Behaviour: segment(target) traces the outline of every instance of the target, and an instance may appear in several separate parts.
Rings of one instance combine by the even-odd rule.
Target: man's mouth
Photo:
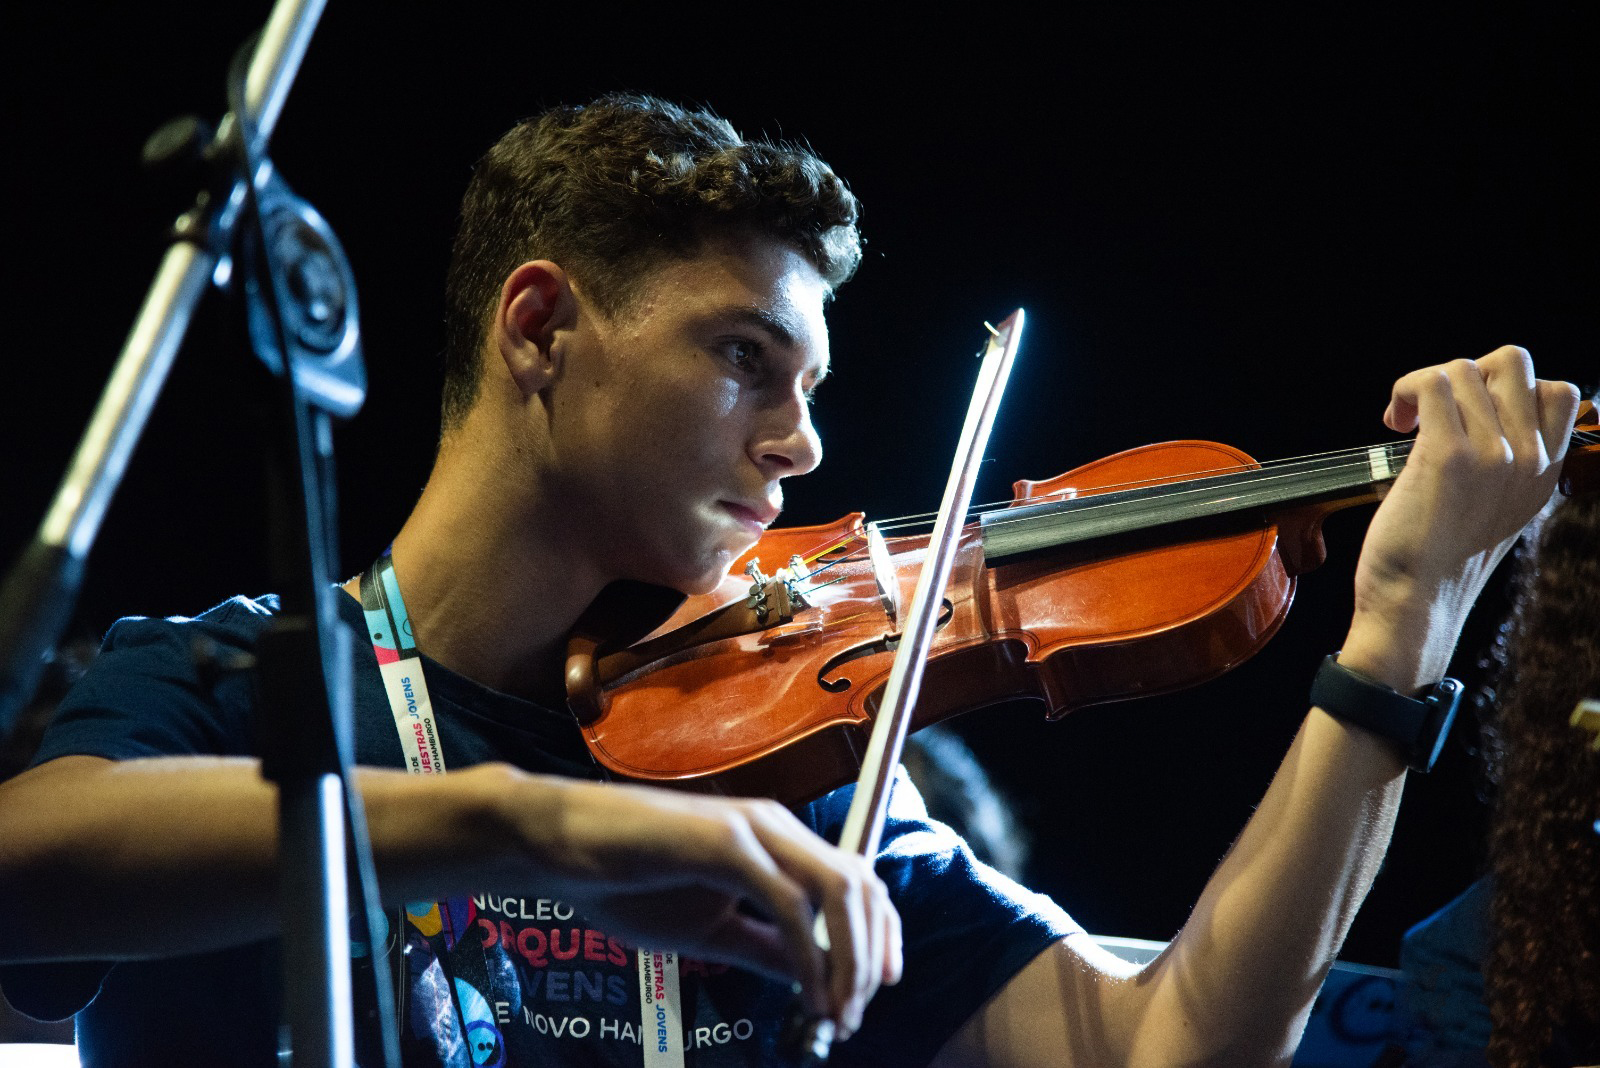
[[[737,502],[724,500],[719,502],[727,513],[739,523],[748,527],[757,538],[776,518],[780,510],[770,503],[762,502],[758,504]]]

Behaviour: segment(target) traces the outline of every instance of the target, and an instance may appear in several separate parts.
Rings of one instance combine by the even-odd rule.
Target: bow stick
[[[1020,308],[995,328],[986,323],[990,336],[929,545],[874,724],[853,799],[840,838],[839,847],[869,859],[878,852],[893,774],[899,762],[956,552],[994,418],[1015,357],[1026,315]],[[835,1034],[833,1020],[819,1019],[806,1022],[800,1041],[801,1059],[805,1065],[821,1065],[827,1060]],[[816,929],[818,945],[828,948],[826,924],[819,913]]]

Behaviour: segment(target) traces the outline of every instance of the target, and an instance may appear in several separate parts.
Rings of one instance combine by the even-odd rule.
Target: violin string
[[[1128,481],[1095,488],[1095,496],[1118,491],[1162,484],[1179,486],[1199,479],[1253,471],[1262,473],[1265,477],[1261,481],[1277,477],[1280,469],[1306,465],[1333,458],[1347,458],[1354,462],[1348,466],[1326,468],[1331,473],[1343,469],[1353,469],[1366,461],[1373,448],[1386,448],[1401,458],[1407,457],[1415,441],[1401,441],[1382,446],[1370,446],[1341,450],[1332,450],[1265,462],[1255,467],[1239,464],[1185,473],[1182,482],[1165,482],[1160,478]],[[973,506],[967,518],[981,517],[991,511],[1000,511],[1038,501],[1046,501],[1056,497],[1058,492],[1031,495],[1025,498],[990,502]],[[878,524],[881,530],[903,530],[931,519],[934,512],[886,519]],[[1576,427],[1571,435],[1574,443],[1585,445],[1600,443],[1600,434]],[[1240,486],[1251,486],[1254,481],[1245,481]],[[1300,472],[1284,472],[1292,475]]]
[[[1290,466],[1306,467],[1305,458],[1275,462],[1272,468],[1238,466],[1212,470],[1220,473],[1267,472],[1263,477],[1243,480],[1226,488],[1237,491],[1304,475],[1306,471],[1285,471],[1279,469]],[[1096,502],[1096,498],[1119,488],[1163,485],[1154,479],[1124,483],[1116,486],[1101,488],[1093,495],[1076,499],[1082,502],[1075,511],[1083,515],[1117,506],[1118,502]],[[1325,465],[1315,473],[1325,474],[1365,468],[1370,469],[1369,449],[1344,451],[1340,463]],[[1204,494],[1215,491],[1215,486],[1197,487],[1187,484],[1206,474],[1186,476],[1184,482],[1171,484],[1180,487],[1172,492],[1152,497],[1153,502],[1167,503],[1188,495]],[[902,529],[915,525],[916,517],[910,519],[877,523],[878,529]],[[810,573],[808,580],[851,558],[844,557]],[[998,509],[1003,516],[992,525],[1003,525],[1029,521],[1027,517],[1011,520],[1003,518],[1004,509]],[[1410,453],[1410,442],[1402,442],[1390,447],[1392,452]],[[849,576],[813,585],[813,590],[841,581]],[[845,543],[840,541],[816,554],[815,559]],[[985,514],[981,508],[969,512],[969,516]],[[1341,456],[1340,452],[1328,452],[1317,456]],[[851,535],[856,541],[861,535]]]
[[[1263,472],[1262,477],[1242,479],[1225,488],[1229,491],[1244,491],[1277,481],[1295,478],[1307,473],[1333,474],[1360,469],[1369,465],[1369,450],[1352,450],[1342,454],[1342,462],[1335,464],[1328,464],[1314,470],[1285,471],[1280,469],[1290,466],[1307,467],[1300,460],[1278,462],[1268,467],[1235,469],[1243,472]],[[1185,497],[1204,496],[1218,487],[1193,487],[1196,476],[1187,476],[1182,482],[1165,483],[1174,487],[1173,492],[1152,496],[1150,502],[1166,504]],[[1095,498],[1102,496],[1113,488],[1108,486],[1092,495],[1076,499],[1084,502],[1075,510],[1080,516],[1115,507],[1121,502],[1113,501],[1096,502]],[[1406,441],[1387,446],[1389,459],[1403,459],[1412,451],[1413,442]],[[1001,516],[990,525],[1003,525],[1015,522],[1028,522],[1027,517],[1009,520]],[[1588,444],[1584,439],[1597,436],[1585,431],[1573,433],[1581,443]],[[1329,453],[1322,455],[1337,456],[1341,454]]]
[[[841,565],[860,561],[867,558],[859,555],[846,555],[828,563],[827,564],[808,573],[808,577],[823,574]]]
[[[867,558],[859,555],[852,555],[848,553],[816,569],[809,571],[805,577],[807,581],[842,564],[857,562]],[[832,551],[833,548],[844,548],[846,541],[861,542],[861,534],[852,534],[836,542],[828,551]],[[818,558],[823,554],[816,554],[812,559]]]
[[[1317,462],[1336,458],[1342,462],[1324,466],[1317,473],[1333,474],[1369,466],[1372,448],[1385,448],[1391,458],[1404,459],[1409,455],[1415,441],[1402,441],[1382,446],[1371,446],[1342,450],[1331,450],[1267,462],[1253,468],[1240,464],[1187,473],[1180,482],[1164,482],[1159,478],[1129,481],[1096,488],[1092,495],[1074,499],[1090,502],[1095,497],[1119,491],[1162,485],[1175,486],[1171,493],[1154,497],[1153,501],[1166,502],[1182,496],[1203,493],[1216,487],[1194,487],[1188,484],[1201,479],[1250,472],[1259,473],[1261,477],[1243,480],[1228,488],[1241,490],[1258,487],[1262,484],[1295,477],[1308,472],[1304,470],[1283,470],[1291,467],[1308,468]],[[974,506],[969,511],[967,521],[1037,501],[1046,501],[1057,498],[1058,491],[1011,500],[991,502]],[[877,522],[880,531],[902,531],[930,521],[935,513],[922,513]],[[1582,445],[1600,444],[1600,432],[1574,428],[1572,442]],[[1084,503],[1079,509],[1084,513],[1115,506],[1118,502]],[[851,535],[810,557],[816,559],[851,540],[859,540],[861,535]],[[846,556],[811,574],[818,574],[851,558]],[[1009,520],[1002,517],[994,523],[1026,522],[1027,519]]]
[[[1310,473],[1321,474],[1338,474],[1370,465],[1370,455],[1373,448],[1386,448],[1386,459],[1404,461],[1413,449],[1414,440],[1390,444],[1343,452],[1341,459],[1349,462],[1326,464],[1317,469],[1312,469],[1299,458],[1265,464],[1257,468],[1237,468],[1241,472],[1261,473],[1264,477],[1241,479],[1226,488],[1231,490],[1255,489],[1263,484]],[[1175,487],[1173,494],[1151,498],[1157,501],[1206,492],[1210,487],[1194,487],[1190,484],[1201,476],[1190,475],[1180,482],[1166,483]],[[1572,436],[1581,444],[1589,444],[1586,438],[1600,439],[1595,435],[1575,430]],[[1102,504],[1084,506],[1084,511],[1115,506],[1115,501]],[[1289,466],[1299,466],[1307,469],[1298,471],[1280,470]],[[1341,453],[1329,452],[1318,456],[1337,457]],[[1147,480],[1152,484],[1158,480]]]
[[[1265,462],[1253,468],[1241,465],[1204,470],[1185,474],[1182,481],[1164,483],[1176,486],[1211,476],[1221,476],[1233,473],[1257,472],[1267,476],[1261,479],[1241,481],[1238,485],[1244,487],[1279,477],[1279,470],[1290,467],[1306,467],[1313,463],[1330,459],[1349,459],[1352,463],[1324,467],[1322,473],[1333,473],[1357,468],[1366,462],[1373,449],[1382,448],[1388,450],[1389,455],[1404,460],[1414,448],[1415,439],[1345,450],[1334,450]],[[1159,477],[1097,487],[1095,495],[1163,483]],[[1600,444],[1600,433],[1575,427],[1569,440],[1574,444],[1585,445]],[[998,503],[998,509],[1003,509],[1055,496],[1055,494],[1042,494],[1019,500]],[[974,508],[974,515],[981,516],[990,504]],[[1289,476],[1302,473],[1283,471]],[[913,520],[923,517],[907,517]]]
[[[1214,469],[1224,474],[1260,474],[1260,477],[1242,479],[1226,487],[1192,485],[1212,473],[1195,473],[1175,482],[1153,479],[1095,488],[1095,492],[1081,497],[1062,500],[1080,502],[1074,510],[1085,514],[1122,505],[1121,501],[1097,500],[1116,491],[1130,488],[1172,486],[1171,492],[1151,496],[1149,503],[1162,504],[1188,497],[1208,495],[1222,489],[1232,492],[1240,492],[1301,477],[1307,474],[1336,474],[1370,468],[1370,458],[1366,450],[1362,450],[1358,459],[1353,452],[1348,454],[1349,459],[1336,464],[1325,464],[1319,468],[1309,468],[1303,463],[1299,464],[1302,470],[1280,470],[1290,462],[1277,463],[1274,467]],[[991,525],[1028,522],[1031,517],[1005,518],[1003,514],[1019,502],[1014,502],[994,512],[1001,517],[992,521]],[[1391,459],[1398,453],[1402,456],[1410,451],[1405,442],[1391,447]],[[1046,499],[1056,496],[1050,493]]]
[[[810,563],[815,561],[837,549],[842,549],[850,542],[856,539],[857,535],[852,532],[837,538],[834,542],[819,550],[814,551],[809,555],[804,557],[805,562]]]
[[[848,579],[852,576],[847,573],[823,582],[811,584],[802,592],[808,595],[818,590]],[[816,576],[812,575],[807,578],[808,582]]]
[[[851,550],[847,546],[859,537],[852,531],[827,544],[822,548],[801,555],[802,562],[808,566],[808,574],[829,569],[841,560],[831,561],[821,569],[809,570],[809,565],[813,564],[830,553],[842,550],[846,555],[840,559],[847,559]]]
[[[1302,476],[1305,471],[1275,474],[1260,478],[1243,480],[1226,487],[1206,486],[1187,486],[1183,483],[1174,483],[1177,488],[1170,492],[1154,495],[1147,500],[1147,504],[1166,505],[1197,497],[1203,499],[1216,494],[1219,489],[1224,489],[1232,496],[1276,482],[1283,482]],[[1117,500],[1101,500],[1106,494],[1098,492],[1094,494],[1072,499],[1073,505],[1070,509],[1076,516],[1085,516],[1123,506],[1124,502]],[[1336,474],[1370,468],[1367,459],[1356,463],[1347,463],[1321,470],[1317,474]],[[1031,517],[1006,518],[1003,510],[988,525],[992,527],[1029,522]]]
[[[808,565],[806,579],[825,572],[841,563],[847,562],[851,559],[852,543],[859,541],[860,537],[857,533],[851,532],[806,553],[800,554],[803,563]],[[828,554],[840,550],[844,551],[844,555],[818,568],[812,569],[808,567]]]
[[[1369,446],[1355,449],[1334,450],[1271,461],[1253,467],[1237,464],[1185,473],[1182,477],[1184,481],[1257,471],[1273,478],[1280,469],[1293,466],[1306,466],[1318,461],[1342,457],[1365,464],[1372,449],[1385,446]],[[969,518],[1038,501],[1047,501],[1056,497],[1060,490],[1021,498],[990,502],[974,506],[969,513]],[[1157,477],[1095,487],[1095,495],[1164,484],[1180,485]],[[902,529],[930,519],[934,513],[925,513],[880,521],[878,525],[883,530]],[[1409,451],[1410,442],[1400,442],[1386,446],[1391,449]]]
[[[810,564],[831,553],[842,550],[842,555],[806,575],[805,579],[809,584],[804,593],[808,594],[854,577],[849,572],[820,583],[811,580],[841,565],[866,561],[868,557],[851,553],[864,539],[862,532],[852,532],[801,558]],[[1364,465],[1370,453],[1370,448],[1339,450],[1276,461],[1253,468],[1241,465],[1190,474],[1186,479],[1191,480],[1207,476],[1253,471],[1269,472],[1274,469],[1340,455],[1353,459],[1358,457]],[[1029,501],[1055,496],[1047,493],[1016,501],[977,506],[969,511],[969,518]],[[1600,432],[1581,429],[1572,431],[1572,443],[1585,446],[1600,445]],[[925,517],[911,516],[878,523],[879,530],[906,527]],[[1161,484],[1156,478],[1101,488],[1096,495],[1118,489]],[[1414,442],[1406,441],[1389,445],[1390,455],[1408,456]],[[1241,483],[1245,485],[1292,476],[1297,472],[1274,473],[1264,478]],[[824,620],[823,629],[847,625],[848,620]],[[1323,468],[1328,472],[1357,467],[1355,462]],[[1105,505],[1085,505],[1084,510],[1111,506]],[[1170,495],[1176,496],[1184,492],[1201,492],[1191,489]]]

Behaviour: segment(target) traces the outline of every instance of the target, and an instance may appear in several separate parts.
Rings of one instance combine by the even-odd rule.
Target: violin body
[[[1017,482],[1011,507],[988,513],[963,530],[911,725],[914,730],[974,709],[1021,699],[1039,700],[1051,718],[1085,706],[1179,690],[1220,675],[1258,652],[1287,616],[1297,577],[1323,561],[1322,521],[1334,510],[1379,500],[1407,461],[1409,441],[1261,465],[1230,445],[1180,440],[1128,450],[1043,482]],[[855,778],[900,637],[897,605],[907,603],[927,551],[926,536],[873,539],[858,512],[825,526],[769,530],[713,593],[685,599],[650,586],[637,600],[652,602],[648,610],[573,632],[568,651],[568,699],[596,760],[616,778],[800,804]],[[1561,473],[1562,493],[1600,492],[1600,417],[1584,402]],[[780,581],[738,576],[754,560],[795,559],[798,572]]]
[[[964,531],[912,725],[913,730],[976,708],[1019,699],[1041,700],[1052,719],[1084,706],[1177,690],[1218,676],[1256,653],[1283,622],[1295,591],[1295,575],[1322,560],[1321,517],[1334,506],[1313,504],[1274,518],[1251,514],[1205,530],[1188,525],[1108,542],[1079,543],[996,563],[986,558],[983,529],[974,522]],[[800,803],[854,779],[899,636],[864,543],[859,512],[826,526],[774,529],[738,561],[717,591],[687,599],[655,635],[681,633],[712,613],[738,606],[752,591],[739,573],[753,558],[776,562],[842,542],[836,553],[823,553],[810,581],[796,583],[804,601],[788,618],[744,633],[681,645],[599,684],[600,698],[583,729],[594,757],[617,778]],[[1150,487],[1182,482],[1204,472],[1257,469],[1252,458],[1224,444],[1183,440],[1129,450],[1041,483],[1017,482],[1015,506],[1082,500],[1130,484]],[[909,598],[926,550],[925,537],[886,538],[901,604]]]

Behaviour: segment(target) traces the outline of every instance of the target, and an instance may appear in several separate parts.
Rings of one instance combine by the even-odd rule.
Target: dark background
[[[1044,478],[1125,447],[1176,437],[1216,438],[1267,459],[1390,439],[1379,421],[1392,379],[1411,367],[1516,342],[1532,349],[1544,374],[1596,385],[1595,40],[1572,3],[1208,11],[1139,5],[981,5],[943,24],[911,9],[679,9],[655,18],[608,5],[396,5],[332,0],[281,124],[273,158],[344,239],[360,287],[370,392],[365,411],[339,436],[346,570],[366,562],[398,527],[427,474],[436,424],[442,278],[455,209],[472,161],[508,124],[544,106],[622,87],[713,105],[744,131],[808,139],[864,200],[868,258],[830,313],[836,372],[816,411],[830,461],[791,489],[786,524],[921,512],[935,505],[970,383],[981,322],[1025,305],[1031,323],[978,498],[1004,496],[1013,478]],[[63,472],[161,253],[163,231],[192,194],[142,176],[136,161],[143,137],[174,114],[221,115],[227,57],[268,11],[251,5],[66,5],[5,18],[3,73],[8,156],[3,558],[26,543]],[[1186,694],[1087,711],[1050,725],[1028,706],[974,716],[960,725],[1035,835],[1034,878],[1095,932],[1168,939],[1254,804],[1299,720],[1314,663],[1342,640],[1364,510],[1329,523],[1330,563],[1303,581],[1294,614],[1267,651],[1222,680]],[[213,296],[198,319],[100,536],[73,633],[94,637],[118,614],[193,613],[230,594],[268,588],[257,403],[265,389],[228,302]],[[1483,823],[1467,723],[1432,777],[1412,781],[1395,848],[1347,947],[1346,959],[1391,965],[1402,930],[1464,888],[1480,865]],[[1476,623],[1455,668],[1470,679],[1489,617]]]

